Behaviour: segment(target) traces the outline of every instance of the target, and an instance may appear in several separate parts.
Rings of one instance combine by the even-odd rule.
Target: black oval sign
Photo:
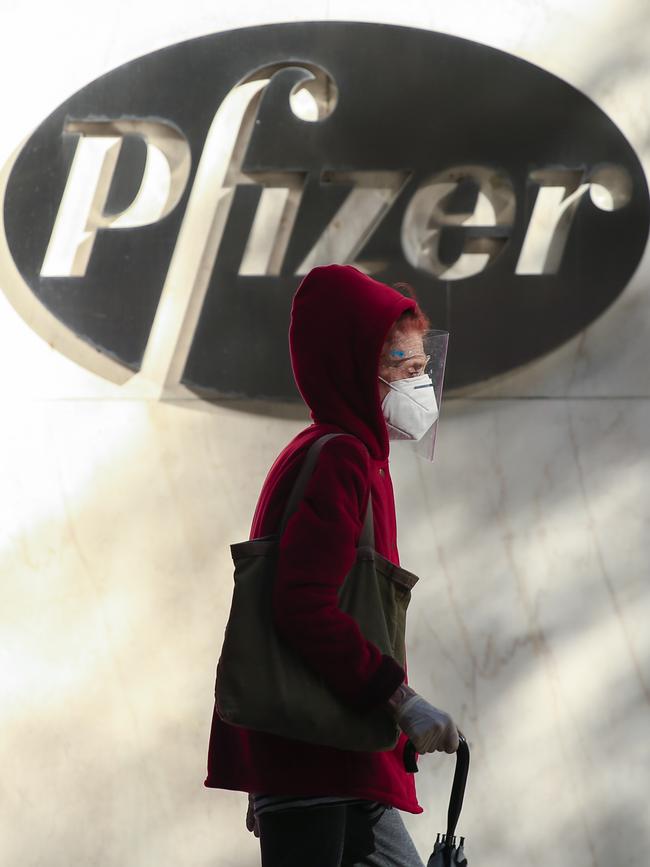
[[[648,190],[639,160],[615,124],[584,94],[544,70],[500,51],[456,37],[410,28],[352,22],[313,22],[252,27],[198,38],[141,57],[92,82],[54,111],[31,136],[13,165],[4,196],[5,231],[12,257],[28,287],[57,318],[94,347],[161,383],[181,382],[198,392],[282,399],[297,398],[287,353],[289,302],[303,274],[316,264],[349,261],[386,283],[410,281],[435,326],[451,332],[446,384],[450,388],[478,381],[528,361],[561,344],[601,314],[625,287],[641,258],[648,234]]]

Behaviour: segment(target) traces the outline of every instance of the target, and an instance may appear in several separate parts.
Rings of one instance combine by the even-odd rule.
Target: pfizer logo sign
[[[648,190],[638,158],[614,123],[582,93],[534,65],[477,43],[428,31],[364,23],[316,22],[254,27],[197,38],[141,57],[92,82],[56,109],[29,138],[12,165],[4,193],[4,228],[8,250],[24,284],[65,328],[116,363],[168,386],[178,382],[202,394],[296,399],[286,343],[290,300],[303,274],[316,264],[353,263],[383,282],[410,281],[435,326],[451,331],[447,387],[476,382],[530,361],[561,344],[600,315],[625,288],[643,253],[648,231]]]

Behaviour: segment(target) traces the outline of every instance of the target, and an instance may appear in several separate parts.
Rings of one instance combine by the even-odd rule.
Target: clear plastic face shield
[[[417,455],[428,462],[433,460],[434,451],[442,393],[449,334],[447,331],[432,329],[424,331],[410,330],[395,331],[394,336],[384,346],[380,357],[378,377],[384,385],[379,394],[385,394],[382,400],[382,410],[387,424],[389,439],[410,442]]]

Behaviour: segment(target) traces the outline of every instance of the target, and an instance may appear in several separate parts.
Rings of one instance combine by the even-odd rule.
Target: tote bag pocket
[[[376,751],[393,749],[400,732],[389,713],[383,707],[362,714],[339,700],[323,681],[278,635],[272,620],[272,593],[278,542],[267,538],[231,545],[235,567],[233,599],[217,673],[215,695],[219,716],[230,724],[267,732],[287,738],[349,750]],[[368,548],[359,548],[356,562],[339,592],[340,608],[356,620],[364,637],[403,665],[406,612],[417,577],[394,565]]]

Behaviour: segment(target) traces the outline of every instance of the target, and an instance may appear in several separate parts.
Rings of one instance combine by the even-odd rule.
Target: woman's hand
[[[248,795],[248,806],[246,818],[246,824],[247,830],[253,833],[255,837],[259,838],[260,835],[258,821],[254,814],[253,799],[252,793]]]
[[[388,704],[401,730],[409,737],[417,752],[421,754],[439,751],[454,753],[458,749],[459,741],[458,730],[451,717],[445,712],[436,708],[430,704],[407,685],[402,684],[389,699]]]

